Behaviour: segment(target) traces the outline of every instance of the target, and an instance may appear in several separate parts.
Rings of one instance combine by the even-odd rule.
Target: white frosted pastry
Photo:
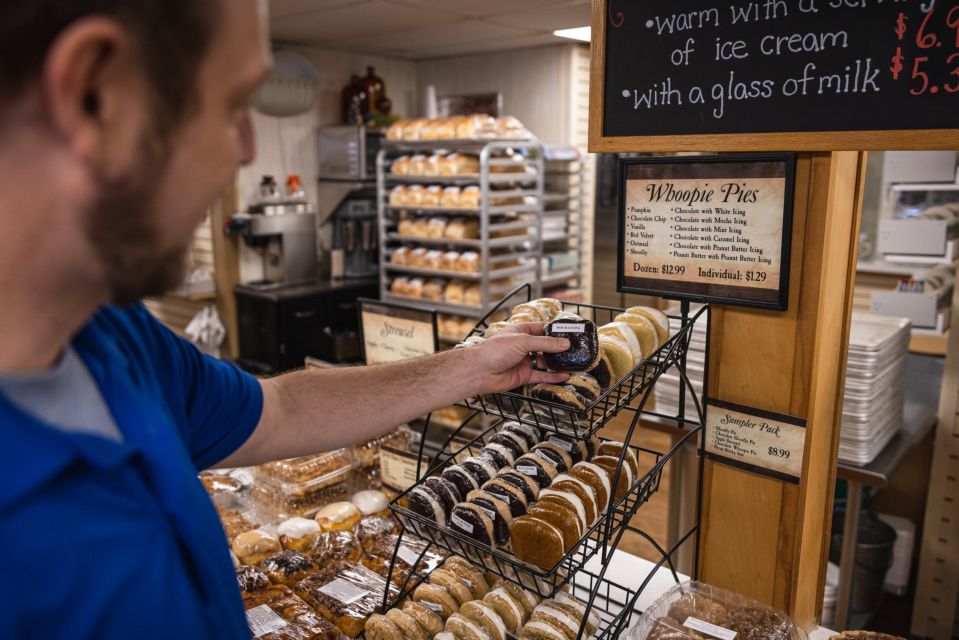
[[[656,330],[659,344],[663,344],[669,337],[669,318],[665,313],[658,309],[646,306],[637,306],[626,309],[625,313],[632,315],[640,315],[648,318],[653,324]]]
[[[316,533],[320,531],[319,525],[313,520],[301,517],[293,517],[283,522],[277,526],[277,535],[281,537],[286,537],[292,539],[298,539],[312,533]]]
[[[358,492],[351,497],[351,502],[360,512],[364,516],[374,514],[382,511],[386,509],[388,505],[388,500],[385,494],[377,490],[367,490]]]
[[[598,330],[599,335],[608,335],[619,339],[626,343],[633,355],[635,364],[642,360],[650,354],[643,351],[640,343],[630,325],[624,322],[613,322],[602,326]]]

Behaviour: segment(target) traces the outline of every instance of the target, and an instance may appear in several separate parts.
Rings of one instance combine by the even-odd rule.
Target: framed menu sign
[[[787,307],[795,159],[792,154],[739,154],[716,156],[633,158],[621,160],[620,177],[618,291],[781,310]]]
[[[359,298],[358,305],[360,320],[360,333],[363,358],[367,365],[394,362],[429,355],[438,351],[437,315],[435,310],[426,310],[411,306]]]

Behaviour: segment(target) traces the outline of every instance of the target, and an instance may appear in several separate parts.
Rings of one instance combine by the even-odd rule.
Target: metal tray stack
[[[705,365],[706,329],[708,322],[708,310],[697,316],[695,308],[693,314],[696,319],[693,325],[688,351],[686,353],[686,373],[695,390],[698,398],[702,398],[703,376]],[[662,375],[654,388],[655,412],[673,415],[678,414],[681,380],[678,368],[670,368]],[[670,318],[670,334],[676,334],[681,328],[681,319],[675,316],[679,309],[671,309],[667,311]],[[690,393],[685,393],[685,416],[697,416],[695,401]]]
[[[840,461],[862,467],[873,461],[901,427],[903,418],[903,377],[908,349],[910,323],[907,319],[858,313],[854,313],[850,333],[839,454]]]

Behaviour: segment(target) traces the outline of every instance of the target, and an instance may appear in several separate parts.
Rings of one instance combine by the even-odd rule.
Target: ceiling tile
[[[522,27],[549,32],[556,30],[590,25],[591,17],[591,8],[589,0],[567,0],[566,2],[545,8],[531,8],[525,3],[514,3],[514,9],[485,19],[498,24]]]
[[[514,27],[505,26],[477,20],[466,19],[458,21],[406,29],[395,29],[376,35],[369,44],[381,50],[416,51],[423,49],[431,49],[453,45],[468,45],[472,43],[483,43],[488,41],[532,35],[530,31]],[[363,44],[364,37],[333,38],[328,44],[335,47],[353,47]]]
[[[436,10],[392,4],[379,0],[371,0],[358,4],[354,2],[348,5],[270,20],[274,39],[307,44],[322,44],[345,35],[363,36],[411,29],[448,22],[451,16]],[[364,49],[376,49],[376,42],[370,42]]]
[[[570,0],[386,0],[392,3],[436,9],[441,9],[448,12],[468,17],[484,17],[513,11],[519,6],[527,8],[545,7],[566,4]]]
[[[275,19],[292,16],[315,11],[350,5],[355,5],[368,1],[366,0],[270,0],[269,5],[271,19]]]
[[[414,51],[409,50],[402,52],[406,57],[422,60],[496,51],[503,51],[533,47],[569,43],[570,41],[548,34],[533,34],[525,36],[471,43],[458,43],[432,48],[419,48]]]

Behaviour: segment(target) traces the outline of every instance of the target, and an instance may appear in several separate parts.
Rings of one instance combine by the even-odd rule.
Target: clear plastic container
[[[696,581],[688,581],[672,588],[648,608],[629,633],[628,637],[633,640],[701,640],[711,638],[727,640],[798,640],[802,636],[786,614],[744,596]]]
[[[326,620],[332,622],[347,636],[354,638],[362,632],[367,619],[382,606],[387,583],[382,577],[360,564],[343,567],[329,567],[297,583],[294,589],[310,606]],[[390,587],[390,599],[395,598],[399,592],[395,587]]]
[[[244,603],[248,623],[252,637],[264,640],[340,640],[343,636],[334,625],[318,616],[308,604],[284,586],[275,586],[244,594]]]
[[[278,490],[292,496],[304,496],[346,480],[353,469],[358,465],[351,449],[340,449],[326,453],[266,463],[256,469],[256,481],[265,483]]]

